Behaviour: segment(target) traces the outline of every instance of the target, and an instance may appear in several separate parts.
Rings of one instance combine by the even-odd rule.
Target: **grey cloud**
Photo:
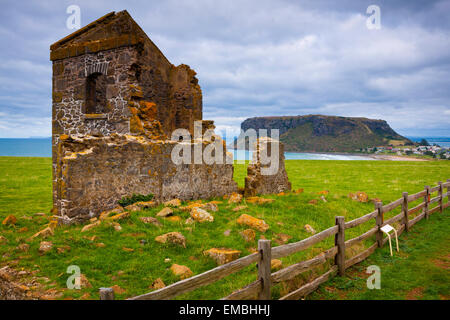
[[[365,10],[374,1],[324,1],[320,0],[296,1],[214,1],[202,0],[180,1],[38,1],[25,6],[12,2],[4,6],[0,14],[0,34],[7,44],[0,54],[0,136],[10,136],[13,127],[23,128],[27,119],[30,131],[40,130],[50,135],[50,122],[47,126],[40,124],[51,117],[51,64],[49,60],[49,45],[71,32],[65,28],[66,7],[71,4],[80,4],[83,25],[111,11],[127,9],[148,35],[174,64],[186,63],[197,71],[204,96],[204,117],[215,120],[218,130],[238,132],[240,122],[247,117],[320,113],[347,116],[362,116],[386,119],[400,133],[418,135],[434,132],[440,135],[450,135],[449,125],[450,25],[446,16],[450,7],[450,1],[375,1],[381,8],[382,30],[368,30],[365,25],[367,17]],[[9,118],[12,111],[16,116]]]

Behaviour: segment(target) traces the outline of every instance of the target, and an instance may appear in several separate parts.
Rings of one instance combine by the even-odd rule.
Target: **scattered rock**
[[[98,237],[95,235],[90,237],[84,236],[83,238],[90,241],[95,241]]]
[[[355,193],[349,193],[348,196],[350,198],[353,200],[361,202],[368,202],[368,195],[364,192],[358,191]]]
[[[117,214],[122,213],[124,212],[124,208],[120,206],[117,207],[111,210],[102,212],[99,216],[99,220],[104,220],[108,218],[113,214]]]
[[[113,225],[113,229],[114,227],[115,231],[121,231],[122,229],[121,225],[118,223],[114,222]]]
[[[244,231],[240,232],[240,234],[244,239],[247,242],[251,242],[255,240],[256,234],[254,230],[252,229],[245,229]]]
[[[229,236],[231,234],[231,230],[229,229],[223,232],[225,233],[222,233],[226,236]]]
[[[231,204],[239,203],[242,199],[242,195],[238,193],[232,193],[228,198],[228,203]]]
[[[3,220],[2,224],[5,225],[13,225],[17,223],[17,218],[13,215],[9,215]]]
[[[317,233],[316,232],[314,228],[308,224],[307,223],[304,227],[307,232],[313,234]]]
[[[43,241],[40,243],[39,252],[39,253],[44,254],[48,252],[52,249],[53,245],[53,243],[51,242]]]
[[[97,222],[92,223],[85,226],[81,229],[81,232],[86,232],[101,224],[101,221],[97,221]]]
[[[140,217],[139,220],[146,224],[152,224],[156,226],[160,227],[163,225],[158,221],[159,220],[153,217]]]
[[[318,203],[318,200],[317,199],[313,199],[309,201],[308,204],[315,205],[319,204]]]
[[[282,268],[282,261],[278,259],[272,259],[271,262],[271,270],[274,271],[278,270]]]
[[[166,286],[161,278],[157,278],[151,285],[150,288],[155,290],[163,288]]]
[[[255,247],[251,247],[247,249],[249,250],[248,251],[252,254],[258,252],[258,251]]]
[[[249,207],[245,205],[242,205],[238,206],[232,209],[232,211],[236,212],[239,211],[243,210],[248,208]]]
[[[65,251],[70,251],[71,249],[71,247],[69,246],[63,246],[61,247],[57,247],[56,249],[59,255],[60,254],[67,252]]]
[[[251,203],[258,204],[262,205],[263,204],[271,203],[275,201],[274,199],[266,198],[262,198],[257,196],[254,196],[246,198],[246,202]]]
[[[179,222],[183,219],[179,216],[170,216],[165,218],[166,221],[175,222]]]
[[[327,202],[326,198],[322,195],[320,198],[323,202]]]
[[[115,294],[125,294],[126,292],[126,290],[117,285],[114,285],[110,288],[112,288]]]
[[[6,281],[9,281],[13,280],[14,276],[13,272],[12,274],[12,268],[11,270],[8,266],[4,266],[6,267],[0,268],[0,279],[2,279]]]
[[[115,221],[115,220],[119,220],[130,217],[130,212],[123,212],[118,214],[117,214],[107,219],[109,219]]]
[[[185,279],[190,277],[194,274],[193,273],[188,267],[183,265],[173,264],[170,268],[171,272],[176,276],[180,277],[180,279]]]
[[[140,211],[141,209],[140,207],[135,204],[131,204],[129,205],[124,208],[126,211],[133,212]]]
[[[171,262],[171,259],[170,258],[166,258],[165,257],[164,262],[167,263]]]
[[[164,201],[164,206],[179,207],[181,205],[181,201],[178,199],[172,199],[172,200],[165,202]]]
[[[153,208],[157,206],[158,204],[154,201],[141,201],[136,203],[133,205],[141,209],[140,210]]]
[[[196,207],[192,209],[190,214],[192,218],[196,221],[201,222],[212,222],[214,221],[214,217],[209,213],[201,208]]]
[[[195,223],[194,219],[193,219],[190,217],[185,220],[185,224],[189,224],[188,225]]]
[[[156,216],[159,217],[165,217],[169,216],[173,214],[173,210],[171,208],[167,207],[163,208]]]
[[[28,251],[30,247],[28,244],[22,243],[24,244],[20,244],[17,248],[19,250],[24,252],[28,252]]]
[[[156,241],[163,244],[168,242],[174,244],[180,245],[186,248],[186,240],[184,236],[181,233],[177,232],[170,232],[156,237],[155,240]]]
[[[215,260],[218,265],[222,265],[237,259],[240,255],[241,251],[232,249],[220,248],[212,248],[204,252],[204,255],[206,255],[210,257],[214,260]]]
[[[269,229],[269,225],[263,220],[256,218],[246,214],[242,214],[237,220],[238,225],[239,224],[248,226],[261,232],[265,232]]]
[[[207,210],[214,212],[217,212],[219,210],[218,205],[212,202],[209,202],[205,204],[200,208],[204,208],[202,209]]]
[[[279,244],[285,244],[293,237],[287,234],[281,233],[278,234],[277,235],[276,233],[277,239],[279,242]]]

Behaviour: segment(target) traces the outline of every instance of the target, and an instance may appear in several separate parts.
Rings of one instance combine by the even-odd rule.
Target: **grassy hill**
[[[348,192],[365,191],[372,198],[380,198],[386,203],[398,199],[402,191],[415,192],[422,190],[425,184],[433,185],[450,177],[450,165],[447,161],[413,162],[373,161],[318,161],[292,160],[286,161],[286,169],[294,189],[305,188],[303,193],[280,196],[272,195],[265,197],[276,199],[272,204],[257,205],[244,201],[239,204],[228,204],[227,200],[219,199],[219,212],[213,212],[215,222],[190,225],[183,223],[190,214],[176,209],[174,214],[181,217],[181,222],[174,222],[160,217],[161,227],[143,223],[138,217],[155,217],[163,206],[134,213],[131,217],[119,221],[122,230],[117,231],[107,222],[86,232],[81,232],[82,226],[63,226],[55,229],[55,234],[44,240],[53,242],[53,248],[45,254],[40,254],[38,248],[42,239],[25,240],[49,224],[51,204],[51,158],[22,158],[0,157],[0,221],[12,213],[17,219],[16,225],[0,225],[0,235],[7,240],[0,244],[0,268],[7,265],[26,273],[14,281],[29,287],[29,296],[52,297],[60,299],[98,299],[98,287],[118,286],[121,290],[115,297],[121,299],[150,291],[150,286],[155,279],[161,278],[166,285],[178,280],[168,269],[174,263],[188,266],[196,275],[217,266],[214,262],[202,252],[216,246],[241,250],[241,257],[250,254],[257,246],[257,240],[263,236],[277,245],[281,234],[289,235],[289,242],[294,242],[311,236],[304,229],[305,224],[311,225],[315,230],[320,231],[332,226],[336,215],[344,215],[348,221],[373,211],[373,204],[354,201],[348,198]],[[178,297],[182,299],[217,299],[223,297],[255,280],[257,268],[253,265],[218,282]],[[266,233],[256,232],[255,241],[245,242],[239,233],[247,228],[237,224],[236,220],[243,212],[265,220],[271,227]],[[66,289],[67,269],[69,265],[78,265],[92,286],[76,290]],[[309,258],[334,244],[331,238],[306,251],[281,259],[284,266]],[[158,243],[154,240],[156,236],[173,231],[181,232],[187,239],[186,248]],[[292,282],[277,285],[273,291],[273,299],[281,296],[314,276],[314,272],[305,274]],[[373,226],[369,222],[357,228],[349,229],[346,235],[349,239],[369,229]],[[245,165],[235,165],[235,179],[242,187],[245,174]],[[317,192],[328,189],[327,202],[322,202]],[[232,210],[239,205],[248,205],[246,209],[236,212]],[[30,247],[23,252],[20,248],[24,243]],[[307,203],[313,199],[319,200],[316,205]],[[448,224],[444,224],[445,232],[449,235]],[[398,213],[394,210],[386,219]],[[228,236],[223,233],[227,230],[231,230]],[[431,222],[423,220],[418,225]],[[46,215],[36,215],[41,211]]]
[[[302,152],[353,152],[361,148],[374,147],[382,145],[396,145],[413,144],[410,140],[398,134],[383,120],[376,120],[364,118],[357,118],[317,115],[309,115],[305,116],[279,117],[258,117],[246,119],[241,125],[242,130],[246,131],[251,128],[256,129],[280,129],[280,140],[285,143],[285,151]]]

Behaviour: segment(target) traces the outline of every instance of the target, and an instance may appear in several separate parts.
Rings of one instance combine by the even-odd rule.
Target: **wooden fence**
[[[398,222],[399,226],[396,230],[399,236],[404,231],[408,231],[419,221],[424,218],[428,219],[429,215],[438,211],[442,212],[446,208],[450,206],[450,179],[445,183],[439,182],[437,186],[432,187],[426,186],[424,190],[412,195],[404,192],[401,198],[385,205],[380,202],[376,202],[374,211],[356,219],[346,222],[343,216],[335,216],[335,225],[310,237],[297,242],[273,247],[270,240],[258,240],[258,252],[233,261],[192,277],[174,283],[163,288],[128,299],[129,300],[153,300],[170,299],[198,288],[215,282],[252,264],[257,263],[258,276],[257,280],[221,299],[224,300],[242,300],[256,297],[260,300],[271,300],[271,287],[280,282],[292,279],[298,275],[324,264],[330,259],[334,259],[334,263],[328,271],[306,284],[282,297],[280,300],[290,300],[299,299],[313,292],[321,284],[337,274],[344,275],[346,269],[362,261],[371,255],[376,249],[381,247],[388,241],[387,237],[383,239],[383,234],[380,228],[387,224],[392,224]],[[271,259],[282,258],[307,249],[331,236],[335,236],[334,246],[310,259],[293,264],[271,274]],[[376,241],[364,251],[348,259],[345,256],[345,249],[357,243],[365,240],[375,235]],[[345,231],[358,226],[371,220],[375,218],[375,226],[359,236],[345,241]],[[114,300],[114,293],[111,288],[100,288],[100,300]],[[384,214],[390,212],[401,205],[401,213],[384,221]],[[420,199],[424,200],[412,208],[409,208],[409,204]],[[409,216],[415,214],[422,209],[421,213],[410,220]],[[438,203],[437,207],[429,208],[432,203]],[[436,197],[431,197],[433,193],[437,193]],[[447,196],[447,202],[442,201]],[[447,192],[443,193],[446,187]]]

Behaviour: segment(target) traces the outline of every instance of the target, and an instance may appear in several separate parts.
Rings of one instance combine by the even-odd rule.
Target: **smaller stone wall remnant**
[[[250,196],[254,196],[258,194],[270,194],[283,192],[291,190],[291,183],[290,183],[285,169],[284,146],[282,143],[277,140],[267,137],[261,137],[257,139],[252,161],[247,168],[247,176],[245,179],[245,185],[244,194],[246,197]]]

